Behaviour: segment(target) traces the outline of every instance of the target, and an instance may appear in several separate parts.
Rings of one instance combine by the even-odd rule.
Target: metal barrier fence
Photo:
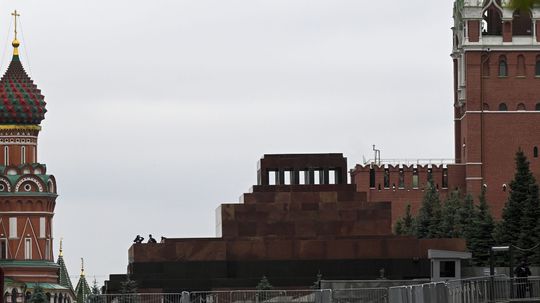
[[[436,282],[417,285],[394,287],[389,288],[389,303],[429,303],[433,302],[442,303],[477,303],[500,302],[540,301],[540,277],[518,278],[511,278],[504,276],[494,276],[459,280],[444,282]]]
[[[510,278],[506,276],[493,276],[467,279],[444,282],[436,282],[386,288],[369,288],[306,290],[280,290],[254,291],[246,290],[224,291],[165,293],[137,294],[93,295],[88,296],[86,303],[489,303],[530,301],[540,301],[540,277],[518,278]]]
[[[351,289],[331,290],[327,289],[319,290],[281,290],[251,291],[247,290],[237,291],[186,292],[165,294],[152,293],[146,294],[125,294],[103,295],[91,295],[87,297],[86,303],[264,303],[359,303],[389,303],[388,298],[388,288],[360,288],[358,289]]]

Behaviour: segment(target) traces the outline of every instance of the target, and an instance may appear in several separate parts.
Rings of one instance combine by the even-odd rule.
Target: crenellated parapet
[[[448,188],[448,166],[443,164],[437,165],[426,164],[426,165],[398,165],[356,165],[351,172],[351,178],[356,185],[365,188],[383,190],[394,190],[421,189],[425,187],[430,178],[437,189],[444,189]]]

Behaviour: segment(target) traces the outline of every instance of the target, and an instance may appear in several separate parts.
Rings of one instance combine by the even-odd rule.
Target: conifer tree
[[[415,234],[415,219],[412,214],[411,211],[411,205],[407,204],[406,208],[405,215],[397,220],[395,226],[395,235],[414,236]]]
[[[514,178],[510,183],[510,191],[509,196],[502,213],[502,219],[497,229],[497,240],[500,244],[519,245],[526,241],[524,237],[528,236],[530,231],[526,231],[522,235],[522,224],[527,221],[527,226],[531,224],[530,220],[535,216],[534,212],[531,208],[533,203],[530,196],[531,186],[535,185],[535,180],[529,168],[529,163],[521,148],[516,154],[515,160],[516,170]]]
[[[50,300],[48,300],[43,288],[41,286],[37,285],[34,289],[34,290],[29,300],[30,303],[46,303]]]
[[[136,303],[139,301],[137,295],[136,296],[137,290],[137,285],[136,281],[132,280],[129,274],[126,277],[126,281],[120,283],[120,293],[123,295],[119,297],[119,303]]]
[[[433,185],[432,179],[428,180],[424,195],[422,201],[422,205],[419,211],[416,221],[416,234],[418,238],[437,238],[441,237],[441,232],[440,228],[441,220],[441,207],[438,193],[436,189]]]
[[[452,192],[448,197],[442,207],[441,237],[450,238],[458,238],[462,236],[461,218],[462,212],[462,202],[457,192]]]
[[[94,295],[99,295],[101,292],[99,287],[95,278],[94,278],[92,287],[91,288],[91,294]]]
[[[475,211],[474,201],[472,195],[467,194],[462,201],[459,213],[459,222],[461,230],[461,237],[466,239],[470,238],[473,231],[473,223]],[[457,191],[456,193],[458,196],[459,194]]]
[[[531,180],[532,184],[529,184],[529,190],[527,199],[525,202],[522,210],[523,214],[521,220],[521,232],[519,235],[517,246],[524,249],[522,252],[521,257],[532,258],[534,263],[537,263],[538,254],[534,253],[537,249],[533,250],[529,250],[538,244],[539,238],[537,227],[540,217],[539,207],[538,188],[534,176],[531,176]]]
[[[273,287],[270,283],[266,276],[262,276],[261,280],[260,281],[256,287],[257,290],[271,290]]]
[[[490,213],[487,201],[485,195],[485,189],[483,189],[479,197],[479,203],[476,209],[468,235],[466,239],[468,248],[472,253],[475,264],[479,266],[486,266],[489,262],[489,250],[495,243],[493,236],[495,225],[494,220]]]

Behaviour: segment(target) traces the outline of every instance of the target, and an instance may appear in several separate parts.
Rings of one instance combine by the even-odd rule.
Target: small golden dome
[[[14,48],[18,48],[20,45],[20,44],[19,40],[15,39],[14,39],[12,43],[12,45]]]

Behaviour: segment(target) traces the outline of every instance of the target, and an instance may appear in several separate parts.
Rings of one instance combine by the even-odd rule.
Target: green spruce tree
[[[139,301],[138,299],[137,292],[137,285],[136,281],[132,280],[129,274],[128,274],[125,281],[120,283],[120,292],[121,296],[119,298],[119,303],[135,303]]]
[[[262,277],[257,286],[256,287],[257,290],[269,290],[273,289],[273,287],[270,283],[266,276],[262,276]]]
[[[540,240],[537,228],[540,217],[538,193],[538,186],[533,175],[531,179],[532,184],[529,184],[529,190],[527,199],[524,204],[522,212],[523,213],[521,220],[521,232],[518,239],[517,246],[523,249],[518,256],[527,258],[529,262],[531,262],[538,264],[538,253],[534,252],[539,249],[533,249]]]
[[[486,266],[489,262],[489,249],[496,244],[493,236],[495,225],[494,220],[490,213],[487,201],[485,195],[485,189],[483,189],[479,198],[479,203],[476,209],[470,228],[470,232],[468,233],[467,244],[468,249],[472,252],[474,264],[480,266]]]
[[[448,238],[458,238],[462,237],[461,214],[462,216],[462,201],[457,192],[452,192],[448,197],[444,203],[442,207],[441,237]]]
[[[471,194],[467,194],[462,201],[459,213],[459,223],[461,231],[460,234],[462,238],[469,239],[472,235],[470,234],[474,232],[472,227],[475,215],[475,209],[474,200]],[[460,194],[457,192],[455,193],[458,195]]]
[[[29,300],[30,303],[46,303],[50,300],[48,300],[43,288],[41,286],[37,285],[34,289],[32,294]]]
[[[514,178],[510,183],[510,191],[509,196],[502,213],[502,219],[497,229],[497,242],[501,244],[518,246],[522,245],[526,242],[525,237],[529,236],[532,231],[523,231],[522,228],[525,221],[529,227],[531,223],[530,220],[535,216],[530,195],[532,185],[536,183],[534,178],[530,170],[528,161],[521,148],[516,154],[515,160],[516,170]]]
[[[416,236],[419,238],[440,238],[442,234],[441,229],[441,208],[439,195],[431,179],[427,183],[422,202],[422,204],[416,219]]]
[[[397,235],[410,236],[414,236],[416,235],[415,230],[416,226],[415,225],[415,219],[412,214],[411,209],[411,205],[407,204],[405,212],[405,215],[397,220],[395,226],[395,234]]]
[[[93,295],[97,295],[101,294],[100,288],[99,287],[95,278],[94,278],[92,287],[91,288],[91,294]]]

